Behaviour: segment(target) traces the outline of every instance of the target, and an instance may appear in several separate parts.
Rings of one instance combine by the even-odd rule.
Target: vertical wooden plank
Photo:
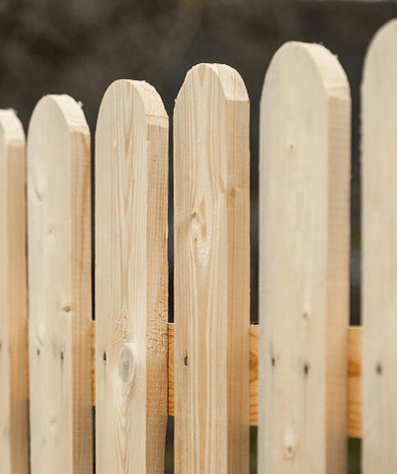
[[[347,473],[346,444],[347,416],[347,375],[349,305],[349,200],[350,160],[350,96],[347,78],[336,57],[322,46],[291,42],[277,50],[266,75],[261,101],[260,186],[260,310],[259,469],[259,473]]]
[[[91,360],[91,251],[90,228],[90,135],[82,109],[71,97],[64,95],[50,95],[42,98],[35,107],[29,126],[27,151],[28,193],[28,264],[30,396],[31,454],[31,474],[87,474],[93,470]]]
[[[28,445],[28,379],[27,330],[26,241],[26,227],[25,223],[26,213],[25,187],[26,183],[25,136],[21,123],[13,110],[0,110],[0,309],[0,469],[1,474],[29,474]]]
[[[363,468],[365,474],[381,472],[387,474],[397,472],[397,376],[395,371],[397,362],[397,316],[397,176],[397,103],[397,20],[392,20],[379,30],[370,44],[365,61],[362,88],[362,169],[363,189],[362,196],[363,218],[362,302],[363,326]]]
[[[249,449],[249,170],[249,99],[243,80],[235,70],[225,65],[200,64],[189,71],[176,101],[174,120],[175,132],[174,178],[175,188],[175,370],[175,471],[180,474],[205,473],[247,473]]]
[[[168,295],[167,238],[168,119],[161,98],[153,87],[145,82],[122,80],[113,83],[108,89],[101,103],[96,133],[96,387],[96,468],[98,474],[117,473],[155,474],[164,472],[168,392],[167,377],[168,348],[167,327]]]

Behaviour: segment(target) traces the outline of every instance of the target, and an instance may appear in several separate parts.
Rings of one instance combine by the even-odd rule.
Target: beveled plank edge
[[[362,328],[358,326],[350,326],[348,330],[349,351],[349,355],[347,375],[349,380],[348,395],[348,417],[347,436],[357,438],[361,438],[361,346]],[[258,420],[258,361],[259,339],[259,325],[250,325],[250,424],[256,427]],[[169,392],[169,415],[174,416],[174,323],[168,323],[169,357],[168,370]],[[92,321],[92,368],[93,398],[92,403],[95,407],[95,321]]]

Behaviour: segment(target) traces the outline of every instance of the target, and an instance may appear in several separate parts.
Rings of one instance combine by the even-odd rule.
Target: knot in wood
[[[118,366],[119,376],[121,380],[124,384],[130,384],[133,380],[135,369],[134,348],[132,343],[127,343],[122,346],[119,356]]]

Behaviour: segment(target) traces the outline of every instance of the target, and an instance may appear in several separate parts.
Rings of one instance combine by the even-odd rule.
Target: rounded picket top
[[[138,118],[137,113],[148,124],[168,126],[168,116],[161,98],[155,88],[150,84],[144,81],[131,80],[125,79],[120,79],[113,82],[107,89],[102,99],[101,104],[99,109],[96,133],[104,126],[106,131],[106,124],[110,120],[118,119],[116,120],[130,121],[134,114],[136,122]]]
[[[317,88],[324,91],[327,97],[337,96],[341,98],[350,99],[350,86],[345,72],[335,55],[322,45],[291,41],[286,43],[280,47],[273,57],[266,73],[262,91],[262,100],[267,89],[276,83],[280,87],[290,87],[296,90],[299,86],[306,88],[314,94]]]
[[[33,193],[30,197],[34,200],[34,195],[41,201],[42,192],[50,185],[43,176],[59,172],[63,167],[64,178],[69,180],[71,169],[75,166],[90,167],[90,132],[81,104],[70,96],[65,94],[60,95],[50,94],[41,98],[35,106],[29,123],[27,137],[27,167],[28,197],[29,192]],[[71,150],[71,146],[81,146],[81,149]],[[42,169],[46,169],[46,173],[42,173]],[[28,202],[32,202],[29,197]]]
[[[224,64],[219,64],[201,63],[191,68],[186,75],[185,79],[178,94],[175,105],[175,111],[178,107],[178,104],[186,93],[189,93],[192,89],[202,95],[206,91],[210,92],[210,87],[218,87],[226,100],[234,100],[249,101],[248,93],[244,82],[240,74],[233,68]]]
[[[41,98],[36,105],[33,111],[30,121],[28,131],[28,143],[33,128],[35,129],[36,125],[43,130],[44,121],[49,121],[48,124],[54,121],[55,126],[55,121],[60,120],[59,124],[66,123],[68,133],[77,132],[81,132],[89,135],[89,128],[81,104],[68,95],[64,94],[58,95],[52,93]]]
[[[25,142],[25,135],[22,124],[16,114],[15,110],[11,109],[0,109],[0,145],[3,140],[5,141],[2,143],[17,142],[24,144]]]
[[[363,74],[362,90],[373,85],[380,89],[379,92],[386,87],[393,87],[395,83],[395,75],[385,73],[385,67],[394,69],[397,69],[397,58],[395,52],[395,47],[397,40],[397,18],[389,21],[379,28],[373,37],[368,47],[364,61]]]

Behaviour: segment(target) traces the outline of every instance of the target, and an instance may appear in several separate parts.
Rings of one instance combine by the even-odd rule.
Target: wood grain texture
[[[250,325],[250,378],[249,382],[250,402],[250,425],[257,425],[258,411],[258,358],[259,348],[258,344],[259,340],[259,325]],[[174,323],[168,323],[168,330],[169,355],[168,374],[169,392],[168,403],[169,416],[174,416],[175,377],[174,366]]]
[[[35,107],[29,126],[27,150],[28,214],[29,353],[30,375],[30,406],[31,474],[86,474],[93,471],[91,363],[91,269],[90,174],[90,134],[85,118],[80,106],[71,97],[64,95],[50,95],[42,98]]]
[[[234,69],[224,65],[200,64],[189,71],[177,98],[174,115],[174,152],[175,294],[174,318],[175,322],[175,472],[179,474],[208,473],[247,473],[249,449],[249,234],[249,99],[242,79]]]
[[[351,326],[348,333],[349,351],[348,369],[347,376],[349,380],[348,405],[348,419],[347,436],[361,438],[361,345],[362,327]],[[249,383],[250,391],[250,425],[257,426],[258,422],[258,369],[259,347],[259,325],[250,325],[250,379]],[[169,389],[168,402],[168,416],[174,416],[174,398],[175,384],[174,361],[174,323],[168,323],[168,343],[169,347],[168,358],[168,385]],[[95,385],[95,349],[93,349],[93,368],[92,372],[93,380],[93,385]],[[95,321],[93,321],[93,338],[95,333]],[[95,406],[95,398],[93,392],[93,406]]]
[[[347,473],[346,442],[348,385],[347,380],[349,304],[349,229],[350,133],[350,96],[347,78],[336,57],[322,46],[291,42],[281,47],[273,58],[266,75],[261,103],[260,148],[260,288],[259,423],[259,473]]]
[[[96,133],[96,294],[96,469],[98,474],[162,473],[164,468],[168,386],[167,379],[168,350],[167,343],[168,293],[167,244],[168,118],[160,97],[152,86],[144,82],[121,80],[113,83],[108,89],[101,103]]]
[[[397,110],[396,106],[397,94],[397,54],[397,20],[392,20],[379,30],[370,44],[365,61],[362,88],[362,206],[363,210],[362,231],[363,241],[362,278],[363,357],[363,474],[377,473],[390,474],[397,472],[397,375],[395,370],[397,361],[397,317],[397,178]]]
[[[28,372],[27,335],[26,327],[27,315],[26,247],[26,205],[25,190],[26,182],[25,135],[21,124],[13,110],[0,110],[0,305],[1,309],[0,316],[0,473],[5,474],[29,474],[28,443]]]
[[[362,328],[355,326],[350,326],[348,332],[348,370],[347,374],[348,380],[348,415],[347,436],[357,438],[361,438],[362,434],[361,429],[361,419],[362,415],[361,410],[361,386],[362,382],[361,375],[361,350]],[[259,347],[259,325],[250,325],[250,420],[250,424],[254,426],[258,425],[258,369]],[[170,391],[170,407],[173,405],[172,395]],[[169,371],[173,374],[173,367],[170,366]],[[170,344],[174,343],[171,335],[170,340]],[[170,375],[170,387],[173,382]]]

